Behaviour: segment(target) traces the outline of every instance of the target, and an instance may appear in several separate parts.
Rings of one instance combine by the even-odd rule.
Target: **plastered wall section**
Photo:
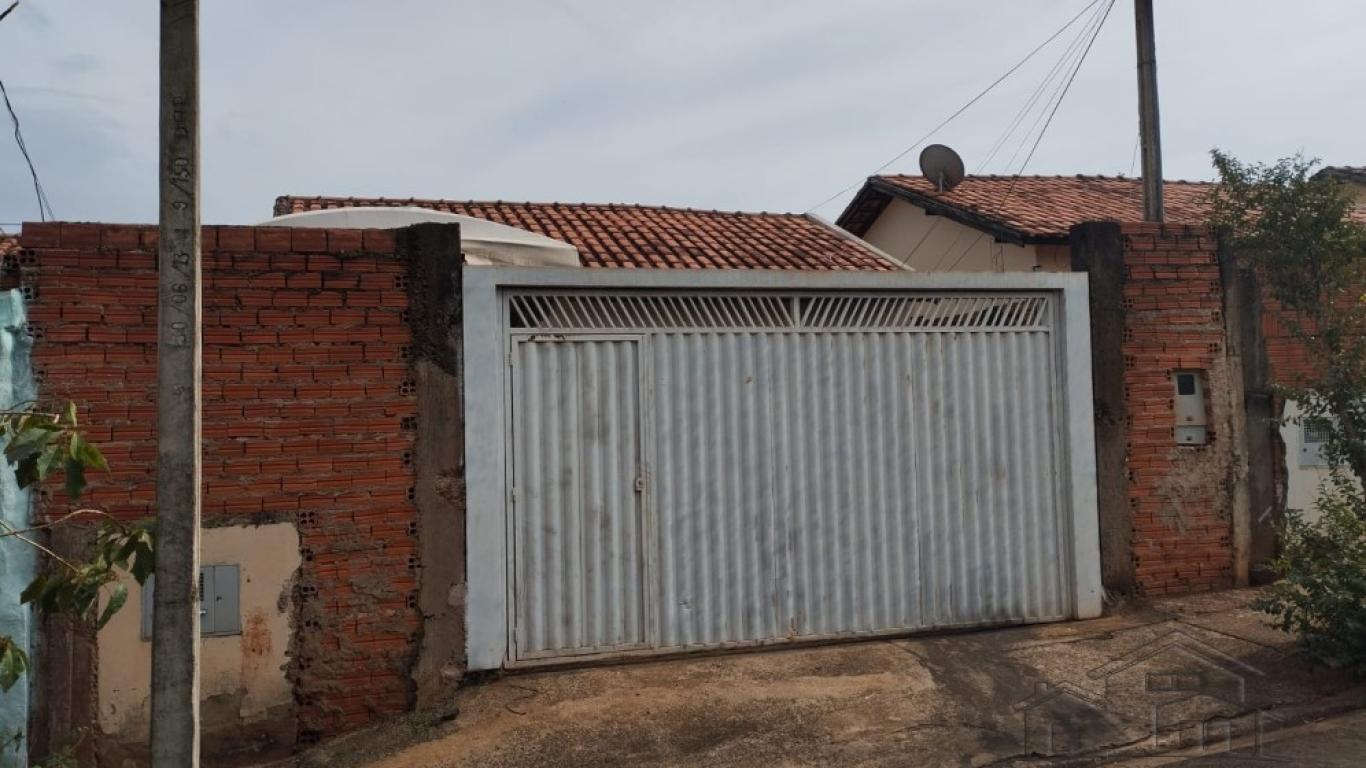
[[[893,199],[862,238],[918,271],[1068,271],[1070,267],[1070,254],[1066,245],[1018,245],[996,242],[991,236],[942,216],[930,216],[922,209],[903,200]]]
[[[1306,464],[1302,462],[1302,450],[1304,446],[1304,431],[1300,420],[1302,412],[1296,402],[1288,400],[1284,404],[1280,426],[1280,434],[1284,445],[1285,475],[1286,479],[1285,504],[1287,509],[1300,511],[1308,521],[1317,521],[1321,516],[1316,507],[1320,489],[1330,474],[1327,466],[1316,464]]]
[[[204,637],[201,647],[201,701],[206,730],[230,724],[254,725],[270,718],[288,717],[295,701],[287,672],[287,653],[291,641],[290,596],[301,562],[298,533],[291,523],[280,523],[257,526],[232,526],[202,530],[202,564],[239,564],[241,634]],[[98,712],[101,731],[124,742],[145,742],[150,736],[150,708],[151,642],[141,637],[142,589],[130,579],[125,582],[130,590],[128,604],[99,632]]]
[[[29,346],[23,300],[18,290],[0,291],[0,402],[6,409],[33,397],[28,364]],[[33,619],[30,609],[18,602],[17,597],[34,577],[36,563],[35,553],[29,545],[14,538],[0,539],[0,621],[0,636],[6,636],[32,655],[31,635]],[[21,676],[8,691],[0,694],[0,738],[7,742],[0,750],[0,768],[23,768],[23,756],[27,748],[24,725],[28,720],[31,689],[29,676]],[[0,519],[8,528],[21,529],[30,525],[30,493],[18,487],[13,470],[6,462],[0,462]]]

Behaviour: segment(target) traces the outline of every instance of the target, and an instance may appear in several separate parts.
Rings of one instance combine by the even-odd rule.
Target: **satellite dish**
[[[965,179],[965,167],[962,159],[953,149],[941,144],[933,144],[924,148],[920,154],[919,161],[922,174],[941,192],[950,191]]]

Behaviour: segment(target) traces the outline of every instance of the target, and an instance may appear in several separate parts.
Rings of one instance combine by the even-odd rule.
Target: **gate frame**
[[[800,272],[745,270],[657,270],[499,267],[466,265],[462,269],[467,557],[466,629],[468,670],[503,669],[512,658],[509,606],[506,455],[509,450],[507,384],[511,360],[505,346],[505,322],[502,295],[506,289],[688,290],[720,293],[770,291],[896,293],[910,291],[1027,291],[1052,293],[1056,299],[1060,390],[1057,399],[1065,426],[1061,453],[1068,470],[1063,483],[1070,509],[1068,533],[1072,551],[1073,619],[1095,618],[1102,612],[1088,285],[1085,273],[970,273]],[[898,629],[890,634],[917,634]]]

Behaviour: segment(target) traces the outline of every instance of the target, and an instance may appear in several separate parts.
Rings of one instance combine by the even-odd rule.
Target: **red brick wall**
[[[1310,371],[1309,356],[1302,343],[1295,337],[1288,323],[1288,313],[1264,289],[1263,302],[1262,335],[1265,341],[1271,380],[1276,383],[1291,386],[1298,384]]]
[[[1232,407],[1217,247],[1213,234],[1202,229],[1139,224],[1122,226],[1127,274],[1124,291],[1126,325],[1124,334],[1125,388],[1130,423],[1128,441],[1129,501],[1133,522],[1133,546],[1139,590],[1154,595],[1206,590],[1232,585],[1234,577],[1229,489],[1234,449],[1229,432]],[[1209,424],[1209,443],[1203,446],[1176,446],[1174,435],[1174,370],[1204,370]]]
[[[416,405],[406,357],[409,334],[406,318],[405,266],[395,257],[392,233],[381,231],[230,227],[204,227],[203,506],[206,526],[259,521],[295,521],[300,535],[303,565],[295,590],[295,628],[290,671],[299,705],[299,735],[304,742],[407,710],[412,693],[408,672],[421,622],[416,606],[417,556],[411,451]],[[43,399],[77,401],[91,437],[101,445],[113,468],[110,476],[97,478],[91,501],[127,519],[154,515],[156,334],[156,230],[147,227],[50,223],[24,225],[18,257],[35,340],[33,363]],[[65,499],[46,499],[49,508],[62,508]]]

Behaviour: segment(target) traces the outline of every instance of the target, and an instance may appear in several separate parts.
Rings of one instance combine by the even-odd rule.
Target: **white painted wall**
[[[204,564],[239,564],[240,572],[241,634],[204,637],[201,646],[201,702],[218,697],[234,702],[240,723],[252,723],[270,717],[275,708],[292,705],[293,693],[285,671],[291,632],[289,611],[292,583],[301,562],[298,533],[292,524],[282,523],[257,526],[233,526],[202,529],[201,558]],[[98,707],[100,730],[123,742],[146,742],[150,729],[151,642],[141,638],[141,588],[130,578],[125,579],[130,593],[126,604],[98,634]],[[205,723],[209,726],[223,726],[229,723]]]
[[[1286,509],[1296,509],[1304,513],[1306,520],[1314,521],[1320,518],[1315,506],[1321,484],[1327,479],[1329,472],[1327,466],[1303,466],[1303,425],[1299,422],[1303,412],[1295,401],[1286,400],[1280,428],[1280,432],[1285,448],[1287,486]]]
[[[893,199],[864,235],[864,240],[918,271],[1035,271],[1068,271],[1070,262],[1066,246],[1021,246],[997,242],[989,235],[943,216],[929,216],[924,210],[901,199]]]

